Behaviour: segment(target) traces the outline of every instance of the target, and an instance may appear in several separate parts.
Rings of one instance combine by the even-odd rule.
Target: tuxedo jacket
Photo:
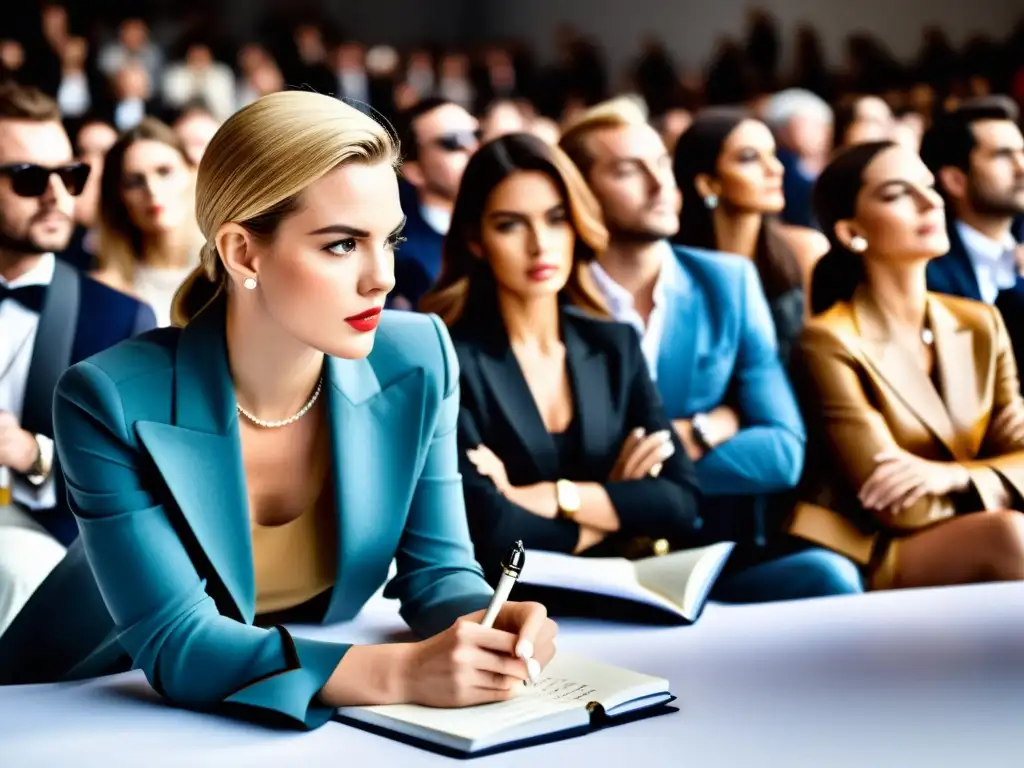
[[[234,391],[227,360],[224,301],[220,301],[183,329],[165,328],[124,343],[71,368],[60,380],[55,405],[56,438],[81,536],[0,639],[0,683],[29,683],[88,678],[133,666],[142,669],[155,690],[175,704],[310,729],[326,722],[334,712],[317,697],[350,645],[294,638],[282,627],[254,627],[256,596],[248,503]],[[332,452],[330,466],[337,530],[335,582],[320,618],[324,623],[350,620],[387,578],[390,564],[396,560],[397,574],[383,594],[400,600],[402,614],[413,630],[427,636],[450,626],[457,617],[485,607],[492,594],[472,556],[456,456],[457,366],[446,331],[435,317],[386,311],[368,359],[326,359],[323,390]]]
[[[927,268],[928,290],[975,300],[983,301],[973,266],[954,219],[950,219],[948,230],[950,243],[950,249],[947,254],[930,262]],[[1014,286],[1000,292],[995,305],[1002,315],[1016,359],[1024,359],[1024,277],[1018,275]]]
[[[564,344],[580,444],[573,462],[575,475],[562,476],[555,440],[546,428],[499,319],[472,318],[453,328],[453,338],[461,369],[462,402],[459,420],[459,456],[471,532],[478,559],[489,575],[513,541],[522,540],[525,547],[571,553],[578,543],[579,527],[574,521],[539,517],[502,496],[489,478],[480,474],[466,456],[468,450],[484,444],[503,461],[510,484],[517,486],[561,480],[602,483],[618,515],[622,527],[616,538],[664,538],[681,547],[694,542],[702,525],[695,470],[663,411],[661,401],[649,375],[636,332],[627,325],[589,317],[573,308],[561,310],[561,337]],[[670,430],[676,450],[657,478],[623,481],[607,480],[628,434],[640,426],[650,434],[660,430]]]
[[[149,306],[87,277],[57,258],[53,278],[48,288],[41,313],[28,376],[25,399],[20,421],[22,429],[54,438],[52,410],[55,389],[60,376],[68,367],[116,344],[156,327],[155,315]],[[59,462],[55,460],[52,471],[57,485],[57,505],[52,509],[32,512],[35,519],[66,546],[78,535],[77,527],[67,504]]]
[[[808,421],[816,433],[808,457],[808,480],[790,526],[791,532],[840,552],[867,566],[880,537],[900,537],[957,515],[1005,506],[998,501],[1006,489],[1018,505],[1024,489],[1024,445],[992,426],[1004,412],[1011,411],[1024,418],[1016,365],[1002,317],[996,309],[982,303],[938,294],[928,294],[927,317],[934,340],[936,386],[892,337],[880,312],[867,292],[861,287],[850,302],[841,302],[808,323],[800,346],[801,388],[807,409],[817,417]],[[927,496],[897,515],[863,510],[856,495],[876,466],[874,456],[896,447],[928,460],[959,463],[968,469],[972,481],[966,494]]]

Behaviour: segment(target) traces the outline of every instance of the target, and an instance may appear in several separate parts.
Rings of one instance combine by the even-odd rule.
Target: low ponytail
[[[208,241],[201,250],[200,264],[188,275],[178,289],[173,299],[171,309],[171,323],[177,327],[184,327],[217,298],[225,290],[226,274],[213,244]]]
[[[819,259],[813,270],[810,289],[811,315],[817,315],[826,311],[838,302],[849,301],[865,276],[862,257],[851,250],[839,240],[836,230],[838,222],[852,219],[856,216],[857,200],[862,187],[864,170],[879,153],[899,145],[891,141],[876,141],[851,146],[837,153],[818,177],[812,193],[812,202],[815,215],[831,246],[830,250]]]
[[[833,245],[829,251],[819,259],[813,269],[810,290],[810,304],[812,316],[823,313],[837,303],[850,300],[864,277],[863,265],[859,256],[841,245]]]

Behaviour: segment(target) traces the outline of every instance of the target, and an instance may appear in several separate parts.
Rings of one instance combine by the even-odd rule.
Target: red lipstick
[[[357,331],[365,333],[375,330],[379,322],[381,311],[379,306],[361,313],[347,318],[344,320]]]
[[[539,264],[529,269],[527,275],[530,280],[536,282],[542,282],[554,276],[557,272],[557,266],[548,264]]]

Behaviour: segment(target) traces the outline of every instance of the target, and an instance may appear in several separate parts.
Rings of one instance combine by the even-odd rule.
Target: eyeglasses
[[[481,135],[481,131],[462,131],[443,134],[435,138],[433,141],[436,145],[447,152],[468,151],[475,150],[479,143]]]
[[[10,177],[12,189],[16,195],[23,197],[40,197],[46,192],[51,175],[56,174],[71,196],[77,196],[82,192],[90,174],[90,166],[81,162],[75,162],[53,168],[32,164],[23,163],[0,165],[0,173]]]

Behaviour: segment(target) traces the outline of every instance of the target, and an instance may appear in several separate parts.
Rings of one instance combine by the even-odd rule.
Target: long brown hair
[[[560,149],[528,134],[509,134],[494,140],[480,148],[469,161],[463,175],[454,209],[450,228],[444,242],[442,271],[437,284],[419,303],[420,311],[437,314],[450,328],[464,316],[474,317],[477,312],[496,307],[494,276],[485,259],[479,258],[470,250],[471,243],[478,242],[484,209],[493,190],[514,173],[529,171],[544,173],[553,180],[565,199],[576,238],[573,269],[562,293],[563,300],[595,315],[607,317],[609,312],[589,273],[588,262],[607,246],[608,236],[601,215],[599,205],[574,164]]]
[[[743,122],[756,119],[740,108],[714,108],[698,114],[691,125],[681,136],[676,146],[674,157],[674,174],[684,202],[680,217],[680,228],[674,240],[677,244],[718,251],[712,213],[704,204],[696,186],[696,177],[702,174],[717,175],[717,164],[727,137]],[[796,254],[778,230],[778,225],[774,217],[765,216],[757,240],[754,259],[767,298],[771,300],[802,284],[803,277]]]
[[[132,220],[124,203],[122,193],[125,158],[128,151],[133,145],[141,141],[155,141],[173,148],[181,157],[187,168],[193,168],[185,146],[175,131],[164,123],[152,117],[146,117],[135,127],[124,132],[106,154],[100,185],[99,223],[98,232],[98,254],[102,266],[115,268],[121,278],[130,283],[132,279],[134,268],[142,253],[142,234]]]

